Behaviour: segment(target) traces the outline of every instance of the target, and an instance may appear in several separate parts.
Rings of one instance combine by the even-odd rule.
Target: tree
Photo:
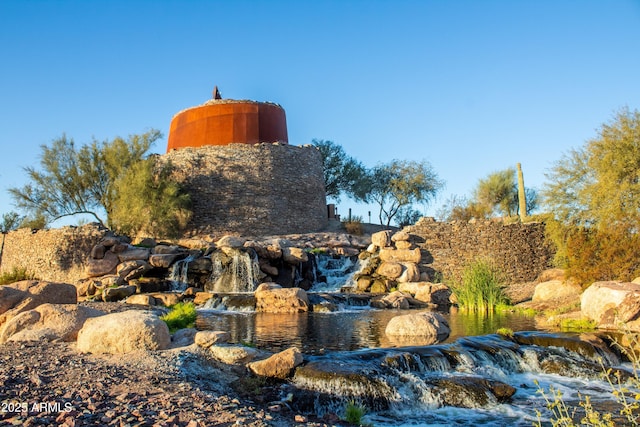
[[[114,184],[115,196],[113,201],[112,220],[115,229],[122,233],[129,235],[139,235],[163,237],[175,237],[180,229],[184,228],[191,216],[190,205],[190,196],[182,192],[178,183],[170,179],[171,169],[171,164],[158,165],[155,158],[151,157],[136,163],[129,169],[119,176]]]
[[[583,147],[571,150],[556,162],[548,174],[543,193],[544,204],[553,217],[554,222],[549,225],[550,234],[558,249],[557,258],[571,272],[592,272],[591,280],[621,279],[626,281],[640,272],[640,259],[627,256],[637,246],[640,218],[640,112],[624,108],[617,112],[611,122],[602,126],[596,137],[586,142]],[[612,277],[613,273],[610,268],[606,269],[602,265],[616,263],[617,277]],[[587,260],[582,255],[589,249],[592,254]]]
[[[512,216],[517,210],[518,203],[517,202],[518,193],[515,184],[515,171],[512,167],[504,170],[491,173],[485,179],[480,179],[474,192],[474,200],[481,205],[485,206],[488,213],[500,213],[504,216]]]
[[[25,168],[31,182],[20,188],[10,188],[9,191],[16,202],[17,207],[26,211],[34,218],[43,218],[48,224],[62,217],[80,214],[88,214],[104,225],[102,217],[106,212],[106,222],[109,226],[115,196],[113,184],[123,172],[128,170],[136,163],[144,158],[152,143],[161,137],[161,133],[155,129],[140,135],[131,135],[127,140],[117,137],[111,141],[99,142],[95,140],[77,150],[73,140],[64,135],[52,142],[51,146],[41,145],[42,152],[40,160],[41,171],[31,167]]]
[[[415,203],[427,203],[433,199],[444,185],[431,166],[427,161],[419,161],[393,160],[389,163],[376,166],[368,173],[366,181],[368,190],[363,196],[364,201],[377,203],[379,207],[379,218],[381,226],[386,221],[387,228],[400,209]]]
[[[457,195],[452,195],[443,205],[438,211],[437,216],[441,221],[460,221],[467,222],[474,218],[484,218],[488,217],[490,213],[485,206],[480,204],[473,200],[468,200],[465,196],[461,197]]]
[[[347,155],[343,148],[339,145],[331,141],[313,139],[312,144],[318,148],[322,156],[325,190],[326,196],[339,202],[341,193],[356,199],[362,198],[361,193],[361,183],[366,174],[366,168],[359,162],[353,158]]]
[[[402,228],[416,223],[422,216],[422,213],[409,205],[400,208],[397,213],[395,217],[395,221],[398,227]]]
[[[12,211],[2,214],[2,219],[0,223],[0,233],[5,234],[9,232],[18,228],[24,219],[24,218],[16,212]]]

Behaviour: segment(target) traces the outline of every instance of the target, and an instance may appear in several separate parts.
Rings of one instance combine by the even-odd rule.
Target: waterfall
[[[518,332],[511,339],[495,335],[462,338],[452,343],[429,346],[380,349],[367,349],[355,352],[338,352],[310,357],[308,363],[296,371],[293,382],[300,410],[313,411],[321,415],[354,402],[367,408],[370,413],[367,420],[376,425],[497,425],[531,426],[538,420],[537,410],[544,413],[547,403],[537,390],[541,386],[548,391],[550,385],[562,391],[566,401],[578,406],[579,393],[590,397],[596,408],[600,405],[611,410],[611,394],[606,394],[607,384],[602,377],[603,370],[613,366],[614,372],[622,372],[622,379],[631,375],[604,343],[594,344],[574,337],[542,333]],[[633,393],[640,392],[629,385]],[[542,416],[543,426],[548,421]]]
[[[191,255],[186,258],[175,262],[171,267],[170,273],[168,279],[171,285],[171,290],[176,292],[185,290],[189,287],[188,280],[188,267],[189,263],[195,259],[195,256]]]
[[[254,251],[249,251],[237,249],[225,249],[225,251],[217,251],[211,254],[212,268],[212,272],[205,286],[205,290],[210,292],[225,293],[253,292],[258,282],[260,271],[257,256]]]
[[[362,268],[362,263],[368,263],[368,260],[362,261],[358,260],[354,261],[352,257],[336,257],[322,254],[317,256],[316,261],[316,270],[315,277],[323,277],[325,281],[321,282],[317,281],[313,286],[312,291],[336,292],[341,290],[341,288],[353,286],[352,276]]]

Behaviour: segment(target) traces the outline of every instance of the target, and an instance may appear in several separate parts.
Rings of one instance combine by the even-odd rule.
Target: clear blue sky
[[[153,147],[155,152],[164,152],[171,117],[178,111],[207,101],[215,84],[225,98],[278,102],[286,111],[290,144],[308,144],[314,138],[331,140],[342,145],[348,153],[369,166],[394,159],[427,159],[447,185],[440,197],[425,213],[432,213],[450,194],[468,196],[480,177],[522,162],[527,186],[542,187],[545,172],[562,154],[595,136],[597,128],[623,106],[640,110],[640,0],[368,1],[64,1],[1,0],[0,9],[0,214],[15,209],[6,189],[26,183],[22,167],[37,165],[41,146],[65,133],[79,143],[139,133],[154,127],[166,136]],[[341,213],[354,204],[343,198]]]

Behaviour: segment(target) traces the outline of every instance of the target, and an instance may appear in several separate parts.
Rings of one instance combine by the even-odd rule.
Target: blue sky
[[[21,167],[37,165],[41,146],[65,133],[79,143],[140,133],[152,127],[163,131],[165,138],[154,146],[154,152],[164,152],[171,117],[180,110],[206,102],[216,84],[225,98],[278,102],[286,111],[290,144],[303,145],[315,138],[331,140],[342,145],[347,152],[368,166],[394,159],[427,159],[447,185],[436,202],[422,210],[431,215],[451,194],[468,197],[479,179],[521,161],[527,186],[541,188],[548,168],[571,148],[580,146],[622,106],[640,110],[640,0],[379,1],[64,1],[1,0],[0,13],[0,214],[14,209],[6,188],[24,185],[26,176]],[[358,206],[343,197],[340,212],[352,206],[355,213],[376,215],[375,207]]]

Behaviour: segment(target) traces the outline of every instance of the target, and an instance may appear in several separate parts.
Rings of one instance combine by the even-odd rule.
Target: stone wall
[[[79,227],[65,227],[48,230],[19,229],[0,236],[0,244],[2,248],[0,268],[0,274],[12,272],[16,268],[22,268],[35,275],[38,279],[59,282],[73,283],[82,278],[86,278],[85,271],[88,257],[93,246],[109,232],[103,228],[91,224]],[[1,244],[4,237],[4,245]]]
[[[256,145],[236,144],[174,150],[158,158],[164,162],[171,162],[174,168],[174,175],[192,197],[193,216],[186,232],[191,235],[207,234],[217,236],[229,233],[251,236],[314,232],[328,225],[321,153],[312,145],[296,146],[273,143],[261,143]]]
[[[554,252],[552,246],[545,240],[545,225],[541,223],[521,223],[505,224],[500,221],[455,222],[449,223],[437,222],[430,218],[422,218],[418,223],[403,229],[412,235],[412,243],[421,248],[422,257],[419,270],[430,273],[431,279],[436,275],[440,275],[446,279],[459,278],[464,266],[478,257],[486,257],[494,261],[505,274],[508,281],[514,283],[533,281],[543,270],[550,268]]]

